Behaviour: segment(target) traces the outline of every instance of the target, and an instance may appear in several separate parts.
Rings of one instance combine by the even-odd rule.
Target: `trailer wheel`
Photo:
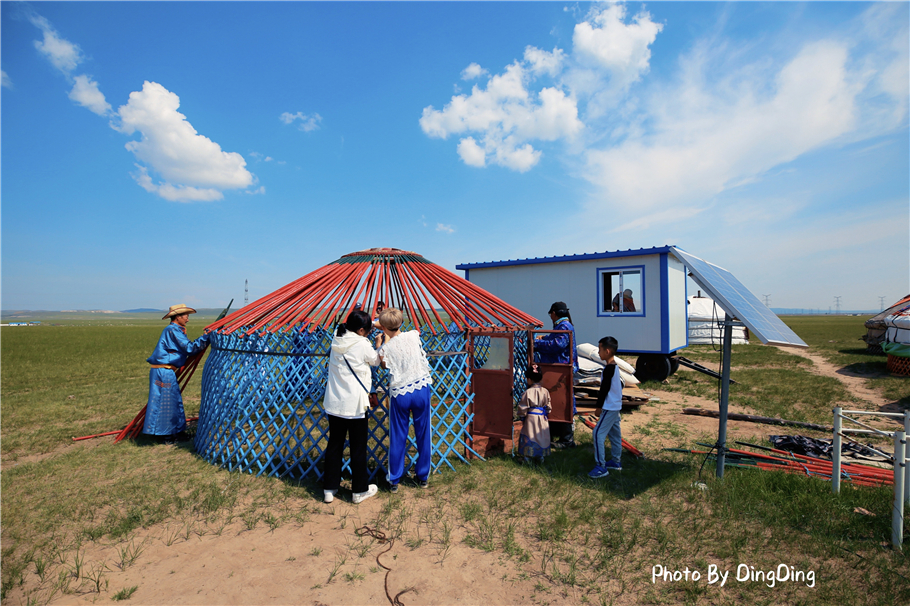
[[[661,382],[667,379],[672,373],[670,357],[662,354],[644,354],[639,356],[636,362],[636,377],[642,382],[650,380]]]
[[[674,374],[678,371],[680,364],[679,360],[677,356],[669,356],[668,358],[670,362],[671,370],[670,375]]]

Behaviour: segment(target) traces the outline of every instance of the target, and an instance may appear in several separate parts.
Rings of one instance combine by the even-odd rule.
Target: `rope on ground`
[[[360,537],[365,536],[369,536],[375,539],[379,544],[388,543],[388,547],[376,555],[376,561],[378,565],[387,571],[385,577],[385,591],[387,598],[392,606],[405,606],[399,597],[404,594],[415,590],[414,587],[409,587],[392,597],[389,591],[388,584],[388,577],[392,569],[384,565],[380,560],[380,556],[390,551],[394,544],[394,539],[388,539],[384,533],[365,525],[355,531],[355,534]]]

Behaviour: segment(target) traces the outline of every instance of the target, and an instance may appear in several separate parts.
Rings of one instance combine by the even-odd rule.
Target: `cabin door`
[[[548,389],[550,394],[552,410],[549,416],[549,421],[565,422],[569,423],[573,422],[574,413],[573,409],[574,395],[574,370],[572,362],[568,364],[548,363],[540,363],[539,366],[543,375],[542,386]],[[573,351],[572,331],[544,330],[530,331],[529,356],[530,360],[534,360],[534,335],[550,333],[565,333],[569,339],[569,350]]]
[[[474,414],[472,435],[500,438],[511,440],[513,424],[513,388],[514,346],[512,334],[474,331],[467,332],[467,348],[471,378],[471,385],[474,396],[473,409]]]

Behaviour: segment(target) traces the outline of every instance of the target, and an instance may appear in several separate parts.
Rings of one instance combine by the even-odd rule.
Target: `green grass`
[[[881,390],[885,397],[895,402],[900,409],[910,408],[910,378],[891,375],[886,367],[886,356],[882,354],[869,354],[861,337],[867,333],[863,323],[870,317],[834,316],[819,318],[800,316],[787,316],[782,319],[812,347],[813,351],[822,355],[838,367],[842,367],[844,371],[868,378],[866,383],[868,387]]]
[[[851,401],[852,397],[839,381],[833,378],[815,375],[810,371],[811,361],[780,349],[759,344],[733,346],[731,377],[737,382],[730,385],[730,403],[750,407],[759,414],[830,425],[832,401]],[[641,385],[643,389],[669,391],[714,400],[718,399],[719,382],[713,378],[680,365],[679,370],[664,383],[646,382]],[[720,353],[710,346],[700,345],[681,350],[680,354],[711,369],[720,370]]]
[[[812,361],[780,348],[762,345],[754,337],[750,345],[733,345],[731,359],[731,376],[737,383],[730,387],[730,403],[752,408],[759,414],[830,425],[832,402],[851,402],[856,401],[837,379],[812,374]],[[910,408],[910,378],[893,376],[886,370],[886,356],[869,354],[860,338],[867,331],[863,325],[865,317],[843,316],[790,316],[782,318],[810,347],[812,352],[819,354],[848,373],[867,378],[866,385],[881,392],[884,397],[894,401],[899,410]],[[645,389],[657,389],[718,400],[718,380],[681,366],[679,371],[670,377],[665,385],[647,381],[641,386]],[[720,352],[718,347],[699,345],[680,350],[680,354],[711,369],[720,370]]]
[[[553,453],[542,466],[528,467],[504,455],[432,476],[430,489],[383,493],[380,511],[373,520],[348,520],[343,504],[333,510],[333,527],[347,538],[361,522],[382,530],[404,548],[428,550],[444,568],[453,545],[463,544],[513,561],[520,577],[538,584],[535,601],[548,602],[557,594],[581,603],[604,604],[631,599],[645,604],[701,604],[718,603],[885,604],[910,603],[910,564],[906,555],[890,550],[890,489],[844,489],[839,497],[831,494],[829,484],[818,479],[731,468],[720,483],[708,467],[700,471],[700,459],[674,453],[649,452],[646,460],[623,459],[624,471],[593,482],[585,475],[593,464],[590,434],[579,434],[580,448]],[[3,363],[2,386],[2,582],[0,596],[5,604],[16,587],[31,587],[23,603],[46,603],[56,595],[89,592],[105,600],[129,600],[137,588],[107,589],[105,571],[143,565],[143,544],[136,531],[151,528],[166,544],[187,540],[194,534],[219,535],[228,524],[282,532],[283,526],[313,523],[313,512],[322,512],[320,486],[231,473],[198,459],[190,450],[138,441],[114,444],[108,439],[73,445],[71,436],[119,429],[137,413],[147,398],[147,358],[164,323],[143,325],[4,328],[0,345]],[[808,362],[776,348],[749,345],[735,348],[732,398],[765,413],[794,419],[830,420],[830,400],[846,397],[837,384],[808,373]],[[740,562],[765,570],[782,563],[817,574],[817,586],[786,582],[771,590],[760,583],[730,581],[722,592],[701,582],[650,583],[652,565],[705,570],[710,563],[734,572]],[[364,582],[362,560],[377,543],[352,539],[332,559],[325,584]],[[717,381],[683,370],[661,388],[714,397]],[[862,319],[823,326],[833,318],[799,319],[813,328],[809,341],[856,330]],[[93,541],[117,546],[110,562],[84,562],[85,545]],[[655,421],[643,429],[682,441],[673,423]],[[187,394],[188,415],[198,410],[199,375]],[[703,363],[718,359],[708,346],[684,354]],[[833,344],[824,355],[852,357]],[[201,322],[190,325],[190,337],[200,334]],[[887,389],[904,390],[903,384],[885,381]],[[857,506],[876,515],[856,515]]]
[[[49,451],[74,437],[121,429],[138,413],[147,399],[149,370],[147,360],[165,324],[161,322],[153,326],[107,327],[73,326],[14,328],[2,328],[2,358],[3,426],[1,452],[6,457]],[[184,396],[188,417],[198,413],[201,375],[188,386]],[[203,323],[188,326],[188,337],[194,338],[202,334]]]

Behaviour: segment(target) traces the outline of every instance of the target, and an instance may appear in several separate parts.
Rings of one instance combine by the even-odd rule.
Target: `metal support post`
[[[721,381],[721,390],[719,406],[719,430],[717,446],[717,464],[716,475],[718,479],[723,479],[725,460],[729,393],[732,344],[732,319],[729,315],[725,314],[723,341],[722,376]]]
[[[904,511],[904,488],[905,470],[907,466],[906,460],[905,435],[903,431],[894,432],[894,503],[892,515],[892,544],[896,550],[902,550]]]
[[[833,410],[833,430],[832,453],[832,492],[839,495],[840,489],[842,467],[841,456],[842,434],[842,407],[835,407]]]

